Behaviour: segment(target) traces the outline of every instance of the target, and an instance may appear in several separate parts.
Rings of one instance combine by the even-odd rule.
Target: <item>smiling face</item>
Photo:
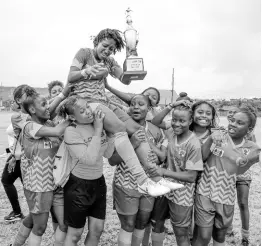
[[[192,122],[191,115],[189,111],[185,110],[174,109],[172,116],[171,127],[172,125],[173,130],[175,135],[180,135],[189,131],[189,127]]]
[[[196,124],[202,127],[207,127],[211,125],[213,119],[212,112],[212,108],[207,104],[203,103],[196,107],[196,110],[195,108],[193,119]]]
[[[39,120],[46,120],[50,119],[50,114],[48,100],[47,102],[46,98],[40,95],[39,96],[38,95],[34,101],[34,103],[30,106],[29,110],[31,114],[32,115],[36,116]]]
[[[249,124],[250,124],[248,116],[244,113],[240,112],[236,112],[230,119],[228,127],[228,132],[231,137],[235,139],[240,138],[242,138],[248,133],[249,129]]]
[[[62,92],[63,89],[64,88],[59,85],[54,85],[56,86],[53,86],[50,92],[50,97],[51,99],[57,96]]]
[[[83,99],[78,99],[74,107],[74,110],[72,115],[70,115],[70,118],[78,123],[83,124],[89,124],[93,122],[94,120],[93,113],[91,108],[87,102]]]
[[[109,57],[109,56],[115,52],[116,48],[116,43],[114,39],[110,38],[106,39],[105,39],[98,43],[98,44],[95,48],[95,54],[97,58],[101,61],[102,61]]]
[[[145,119],[148,112],[148,102],[144,96],[140,95],[138,95],[132,98],[134,99],[131,100],[130,109],[130,113],[132,118],[136,121],[144,120]]]
[[[159,95],[156,90],[155,90],[151,88],[149,89],[147,89],[143,94],[143,95],[148,96],[149,96],[152,104],[152,106],[156,106],[159,101]]]

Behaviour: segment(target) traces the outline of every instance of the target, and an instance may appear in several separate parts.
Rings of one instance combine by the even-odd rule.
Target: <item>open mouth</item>
[[[234,134],[236,132],[235,129],[231,128],[229,128],[228,131],[229,133]]]
[[[201,124],[207,124],[209,122],[205,119],[200,119],[197,121]]]

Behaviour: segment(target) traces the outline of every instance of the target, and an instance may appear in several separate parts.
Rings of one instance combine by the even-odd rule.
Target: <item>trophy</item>
[[[125,31],[124,30],[124,34],[126,45],[126,58],[124,63],[123,66],[124,73],[123,74],[122,81],[139,80],[143,80],[147,73],[144,69],[143,58],[139,57],[138,56],[136,47],[138,42],[138,34],[137,30],[133,28],[132,24],[131,11],[132,11],[129,7],[126,11],[126,19],[127,27]]]

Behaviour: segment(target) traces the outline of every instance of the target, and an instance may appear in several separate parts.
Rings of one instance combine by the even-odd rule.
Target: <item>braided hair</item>
[[[107,28],[100,31],[96,37],[95,37],[93,41],[94,47],[96,47],[99,43],[105,39],[109,39],[109,38],[113,39],[116,43],[116,50],[113,52],[115,55],[116,51],[120,52],[125,46],[124,41],[120,34],[121,32],[119,30],[115,29],[111,29]]]

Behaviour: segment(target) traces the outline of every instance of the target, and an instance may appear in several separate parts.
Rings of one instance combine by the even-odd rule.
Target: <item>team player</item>
[[[7,222],[12,222],[24,218],[23,214],[22,214],[19,202],[18,197],[17,191],[14,185],[14,183],[19,177],[22,183],[23,182],[20,165],[21,159],[21,149],[20,140],[21,136],[20,135],[21,129],[29,116],[25,111],[22,105],[23,102],[29,93],[35,90],[27,85],[23,84],[15,88],[13,95],[15,102],[18,106],[18,112],[14,113],[11,117],[11,131],[13,132],[14,138],[11,149],[11,154],[8,158],[6,162],[5,168],[4,168],[1,180],[4,188],[13,210],[11,211],[9,215],[5,216],[4,219]]]
[[[214,246],[225,245],[225,237],[227,229],[231,225],[234,211],[236,174],[241,174],[248,170],[251,165],[259,161],[260,148],[254,143],[245,139],[246,135],[254,130],[256,119],[256,115],[250,109],[244,108],[240,108],[238,113],[234,114],[228,126],[228,133],[223,133],[219,131],[214,132],[202,146],[203,159],[206,160],[203,172],[197,186],[195,202],[195,222],[196,224],[193,241],[193,246],[203,246],[208,245],[212,235]]]
[[[140,246],[143,236],[145,227],[149,220],[152,209],[154,205],[154,199],[153,197],[141,195],[138,191],[137,182],[132,176],[128,167],[116,153],[108,162],[113,165],[117,165],[116,167],[113,186],[114,205],[121,223],[121,227],[118,238],[118,246]],[[151,123],[146,121],[146,117],[150,107],[150,101],[148,97],[142,94],[140,95],[136,95],[131,99],[130,106],[130,114],[132,118],[142,126],[145,130],[146,135],[140,130],[134,134],[131,139],[134,149],[142,142],[148,137],[152,151],[152,155],[150,158],[157,164],[161,164],[166,158],[166,146],[163,145],[164,139],[163,135],[159,128],[155,126]]]
[[[21,141],[23,148],[23,160],[21,166],[24,184],[24,192],[29,209],[29,214],[23,221],[13,244],[13,246],[18,246],[23,245],[28,237],[28,246],[37,246],[41,244],[43,234],[46,228],[50,210],[54,203],[54,190],[55,188],[53,176],[53,166],[56,153],[60,144],[60,137],[62,136],[66,127],[68,126],[69,122],[67,121],[60,124],[55,127],[50,118],[50,114],[48,102],[45,98],[34,91],[28,92],[23,102],[23,108],[31,118],[30,121],[27,121],[22,128],[21,135]],[[57,246],[62,245],[65,237],[66,228],[61,220],[56,232],[55,241],[54,245]]]
[[[200,142],[193,132],[188,129],[192,122],[192,110],[190,104],[190,103],[185,102],[180,105],[176,105],[173,110],[172,115],[171,127],[169,130],[167,136],[169,136],[169,140],[167,156],[167,163],[168,169],[160,168],[159,171],[165,176],[180,182],[185,187],[171,192],[166,195],[168,202],[162,202],[162,208],[154,206],[157,211],[153,211],[152,219],[153,223],[152,244],[155,246],[163,245],[164,238],[163,225],[161,231],[161,223],[157,224],[158,228],[154,228],[154,221],[162,220],[158,216],[158,213],[165,211],[170,214],[171,221],[176,238],[177,243],[179,246],[183,245],[190,246],[189,233],[189,228],[191,224],[193,207],[194,203],[195,183],[198,172],[203,170],[203,166]],[[166,215],[163,212],[162,216],[164,219]]]
[[[106,131],[115,135],[115,140],[114,142],[117,152],[129,167],[131,172],[138,182],[139,191],[143,193],[148,193],[155,196],[164,194],[170,191],[170,188],[161,184],[162,180],[161,178],[155,179],[157,183],[148,178],[140,164],[139,159],[143,165],[157,167],[152,163],[148,162],[148,156],[150,152],[150,145],[146,142],[141,143],[135,152],[130,142],[126,130],[130,136],[140,128],[141,126],[130,118],[127,114],[115,106],[107,104],[107,100],[105,92],[105,81],[108,74],[118,79],[124,84],[128,84],[132,81],[123,81],[123,70],[111,56],[124,47],[124,43],[118,31],[113,29],[104,29],[94,38],[94,49],[87,48],[79,50],[76,55],[70,68],[68,79],[72,87],[72,94],[77,95],[85,99],[89,104],[93,110],[99,105],[105,115],[104,124],[104,128]],[[165,184],[169,184],[170,182],[165,181]],[[107,107],[110,106],[112,110]]]
[[[64,106],[65,112],[73,122],[66,130],[64,136],[64,141],[70,157],[72,170],[68,181],[64,187],[64,204],[65,208],[64,212],[66,225],[68,226],[68,230],[64,245],[67,246],[76,245],[80,239],[83,232],[87,217],[88,219],[88,233],[85,241],[85,245],[97,245],[103,230],[106,212],[106,185],[103,173],[103,156],[110,157],[114,150],[114,144],[108,144],[108,140],[103,127],[103,123],[104,115],[98,107],[94,113],[84,99],[73,96],[66,99]]]
[[[236,186],[238,203],[242,225],[241,233],[242,237],[242,242],[241,242],[243,246],[249,245],[249,208],[248,203],[249,191],[252,179],[251,172],[250,168],[244,174],[238,175],[237,176]],[[227,117],[229,122],[230,122],[235,113],[239,111],[239,107],[233,106],[229,109]],[[250,134],[246,136],[247,140],[251,141],[256,142],[256,140],[255,135],[251,132]],[[232,236],[234,235],[233,226],[232,224],[227,231],[227,235]],[[250,107],[248,105],[242,106],[246,107]]]

